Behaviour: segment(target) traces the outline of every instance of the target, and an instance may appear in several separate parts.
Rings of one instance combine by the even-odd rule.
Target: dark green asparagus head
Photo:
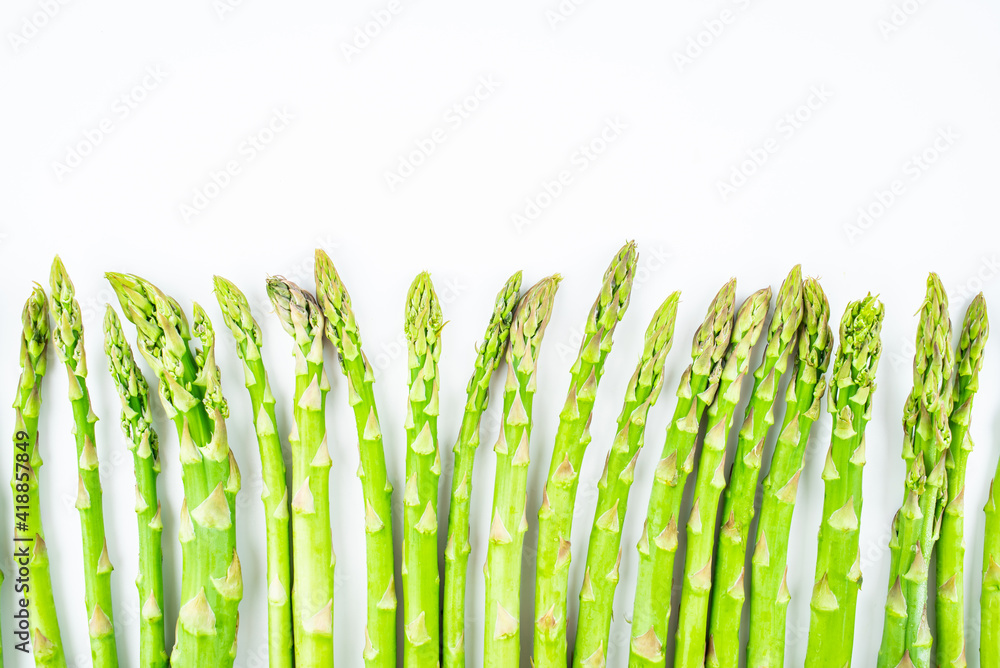
[[[213,279],[216,297],[223,315],[223,320],[232,333],[237,344],[237,351],[241,358],[247,361],[259,358],[259,350],[263,343],[263,339],[261,329],[252,314],[248,300],[242,292],[231,281],[217,275]]]
[[[601,369],[599,363],[610,350],[612,346],[614,329],[625,313],[628,306],[635,273],[637,258],[636,244],[630,240],[621,248],[604,274],[601,291],[588,316],[579,355],[572,369],[572,373],[579,374],[584,364],[597,365],[594,371],[600,375]]]
[[[117,296],[126,318],[136,326],[138,334],[137,341],[140,352],[160,378],[166,372],[179,377],[183,375],[183,359],[190,354],[187,343],[191,335],[186,317],[176,301],[166,295],[150,282],[135,275],[110,272],[105,274]]]
[[[678,396],[687,396],[691,392],[692,376],[707,378],[707,384],[698,399],[706,405],[711,405],[718,388],[725,356],[732,334],[733,314],[735,310],[735,300],[736,278],[731,278],[718,292],[709,306],[705,319],[695,334],[692,345],[692,362],[678,388]]]
[[[433,367],[440,357],[440,334],[444,324],[444,320],[439,300],[434,289],[430,276],[427,272],[422,272],[413,281],[408,292],[405,310],[404,330],[408,341],[409,357],[409,367],[412,373],[423,367],[425,381],[434,377]]]
[[[508,386],[510,386],[514,373],[528,380],[527,390],[532,393],[535,388],[535,375],[539,351],[546,327],[551,317],[554,299],[562,276],[555,274],[540,281],[530,288],[519,302],[510,330],[510,345],[507,352],[508,374]]]
[[[680,292],[673,292],[658,308],[646,330],[643,349],[638,366],[630,382],[627,397],[639,402],[647,401],[654,404],[662,388],[665,357],[671,348]]]
[[[761,334],[769,310],[771,293],[770,286],[759,290],[746,299],[737,312],[723,373],[723,381],[733,382],[745,375],[748,367],[750,354]]]
[[[783,373],[787,361],[787,352],[801,323],[803,315],[803,290],[800,264],[792,268],[779,290],[775,312],[770,323],[767,340],[767,345],[764,355],[765,362],[758,367],[755,376],[762,382],[775,366]]]
[[[228,406],[222,392],[221,374],[215,358],[215,331],[207,314],[197,301],[193,305],[193,332],[202,344],[195,356],[198,373],[196,384],[203,389],[203,403],[208,415],[215,417],[228,417]]]
[[[350,296],[330,258],[324,250],[318,248],[315,252],[315,280],[317,288],[317,296],[325,318],[325,329],[327,336],[339,353],[339,358],[342,366],[349,360],[354,360],[360,353],[360,336],[351,305]],[[364,366],[368,367],[366,359]]]
[[[850,412],[848,419],[853,422],[855,412],[864,422],[870,417],[871,399],[876,386],[875,378],[882,347],[880,333],[885,309],[877,299],[869,294],[865,299],[849,303],[840,324],[840,343],[834,363],[828,405],[829,410],[836,415],[842,412],[842,408]]]
[[[41,401],[41,379],[46,370],[46,352],[49,336],[48,312],[45,293],[41,286],[36,284],[22,311],[22,329],[20,363],[22,370],[17,394],[13,406],[19,413],[17,430],[22,428],[21,417],[38,417]]]
[[[803,315],[799,330],[798,351],[797,362],[798,366],[797,381],[812,384],[826,371],[829,365],[833,334],[829,324],[830,308],[827,298],[817,279],[809,277],[803,281]]]
[[[510,329],[515,309],[519,300],[522,273],[518,271],[510,277],[497,295],[493,313],[482,342],[477,347],[477,355],[474,372],[469,382],[467,390],[468,394],[467,410],[478,410],[484,406],[492,373],[498,366],[508,344]]]
[[[159,461],[158,438],[153,426],[148,384],[135,362],[132,351],[125,337],[118,317],[111,305],[107,305],[104,321],[104,347],[111,374],[122,402],[121,422],[123,431],[134,447],[148,446],[154,461]]]
[[[938,276],[932,273],[928,276],[926,294],[920,313],[913,368],[913,390],[905,405],[903,418],[904,434],[903,457],[908,463],[917,458],[922,458],[924,470],[931,471],[942,461],[940,475],[944,475],[943,458],[951,441],[949,420],[952,403],[951,394],[954,359],[951,344],[951,324],[946,293]]]
[[[87,373],[86,359],[83,341],[82,313],[75,295],[75,289],[60,258],[56,256],[51,267],[50,278],[51,293],[50,306],[55,323],[52,333],[57,356],[77,377],[85,377]]]
[[[966,313],[960,337],[956,359],[953,395],[954,405],[952,416],[953,421],[965,420],[963,424],[967,425],[973,397],[979,386],[979,373],[982,366],[984,349],[989,333],[989,327],[986,304],[983,294],[979,293],[973,300]]]

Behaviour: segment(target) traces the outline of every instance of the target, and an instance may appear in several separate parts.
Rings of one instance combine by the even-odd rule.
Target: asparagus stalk
[[[567,664],[566,620],[571,530],[580,470],[585,451],[591,439],[589,427],[594,404],[605,361],[612,347],[614,330],[628,306],[637,257],[635,242],[628,242],[621,248],[604,275],[601,291],[588,316],[578,357],[570,370],[571,380],[567,398],[561,413],[539,515],[535,602],[534,661],[537,668],[564,668]]]
[[[478,347],[474,370],[467,389],[468,395],[458,441],[454,447],[454,468],[449,516],[448,536],[445,551],[445,575],[443,621],[443,655],[445,668],[465,668],[465,609],[468,563],[471,550],[470,535],[471,486],[475,454],[480,442],[480,424],[487,406],[490,381],[507,347],[513,313],[518,301],[522,274],[518,272],[509,278],[504,287],[497,296],[493,313],[482,344]]]
[[[136,582],[140,604],[140,667],[145,668],[165,668],[167,664],[163,615],[162,532],[161,508],[156,485],[160,467],[158,437],[152,423],[153,419],[147,382],[137,367],[130,347],[125,338],[116,312],[108,304],[104,321],[105,349],[110,371],[122,403],[121,427],[130,444],[136,480],[136,508],[139,543],[139,567]]]
[[[438,362],[441,350],[441,332],[444,322],[439,302],[429,275],[425,272],[418,275],[409,289],[405,313],[405,331],[408,343],[409,393],[407,401],[406,438],[406,482],[404,496],[404,533],[402,578],[404,590],[404,661],[406,665],[421,668],[437,668],[440,664],[440,592],[438,566],[437,514],[438,484],[441,467],[437,428],[439,409],[438,391],[439,383]]]
[[[894,521],[894,534],[890,542],[891,553],[890,576],[879,665],[893,667],[905,659],[915,666],[929,667],[933,636],[927,622],[928,572],[947,499],[946,463],[951,437],[949,418],[952,407],[952,381],[953,355],[950,342],[951,326],[946,295],[938,277],[932,273],[927,280],[927,292],[920,314],[913,371],[914,387],[904,409],[903,426],[904,430],[903,457],[907,470],[904,502]]]
[[[692,510],[686,527],[687,543],[683,585],[675,652],[675,667],[680,668],[700,668],[705,665],[707,645],[707,627],[712,579],[713,554],[720,498],[725,485],[725,464],[727,437],[740,396],[742,382],[748,371],[750,354],[761,333],[768,313],[771,294],[769,287],[752,294],[741,307],[736,319],[736,326],[725,365],[719,390],[709,410],[709,418],[696,480]]]
[[[740,628],[745,597],[747,541],[754,512],[765,439],[774,422],[773,409],[778,384],[787,367],[790,352],[803,315],[801,269],[797,264],[787,276],[779,291],[775,313],[770,323],[764,355],[754,374],[754,386],[739,437],[729,484],[725,491],[722,517],[724,521],[714,564],[714,575],[709,626],[708,665],[713,667],[738,668],[741,654],[740,641]]]
[[[226,324],[235,339],[237,352],[244,364],[244,376],[251,403],[253,421],[261,457],[263,485],[262,496],[265,512],[265,525],[267,553],[268,613],[268,651],[270,668],[291,668],[294,664],[293,658],[291,592],[292,587],[291,574],[289,501],[282,448],[276,425],[275,403],[261,356],[263,341],[262,332],[252,315],[249,303],[244,294],[231,282],[216,275],[214,282],[216,296]]]
[[[318,248],[315,254],[315,271],[318,297],[324,312],[326,334],[338,351],[341,368],[347,380],[349,400],[354,413],[359,442],[360,462],[359,474],[366,508],[367,592],[367,620],[364,658],[367,668],[396,668],[396,619],[397,599],[395,590],[391,500],[393,485],[388,481],[383,441],[373,391],[374,373],[361,348],[361,342],[349,295],[327,254]]]
[[[69,396],[73,413],[79,483],[76,507],[80,514],[86,606],[92,663],[96,668],[114,668],[119,666],[114,632],[111,581],[112,564],[109,558],[104,526],[102,491],[94,425],[98,419],[92,408],[87,382],[87,369],[81,309],[75,297],[75,288],[58,255],[53,262],[50,274],[50,307],[55,325],[52,331],[57,357],[67,368],[69,383]]]
[[[736,281],[732,278],[716,295],[709,307],[705,319],[695,334],[692,345],[692,363],[683,374],[676,393],[677,403],[668,428],[661,458],[657,466],[648,507],[647,519],[638,545],[639,565],[633,615],[629,664],[630,668],[655,668],[665,664],[664,647],[668,632],[673,584],[674,562],[678,546],[678,528],[681,504],[687,478],[694,466],[696,440],[702,417],[718,391],[732,331]]]
[[[997,668],[1000,664],[1000,462],[998,462],[997,472],[991,484],[989,497],[985,507],[986,519],[980,617],[980,668]]]
[[[527,523],[525,511],[533,396],[536,388],[537,361],[544,333],[548,323],[560,277],[555,275],[541,281],[528,290],[518,306],[510,331],[510,344],[506,353],[507,375],[504,391],[503,426],[494,449],[497,457],[492,516],[485,569],[486,600],[485,645],[483,665],[487,668],[506,668],[519,665],[520,639],[519,619],[520,599],[521,554]]]
[[[193,332],[202,344],[197,353],[189,346],[192,330],[177,302],[144,279],[129,274],[107,273],[127,318],[136,326],[138,349],[159,377],[159,393],[165,409],[177,429],[185,497],[181,507],[179,535],[182,552],[181,606],[178,615],[175,645],[170,657],[171,667],[184,668],[207,666],[232,667],[235,658],[239,603],[243,594],[242,576],[235,541],[235,499],[240,487],[239,469],[227,441],[225,419],[229,411],[221,390],[221,380],[214,353],[215,334],[205,311],[195,302]]]
[[[313,296],[292,282],[279,277],[267,279],[267,292],[283,329],[294,339],[293,354],[295,359],[294,424],[289,440],[292,457],[291,509],[292,543],[292,610],[295,664],[305,666],[327,666],[333,664],[333,605],[334,565],[329,497],[329,476],[332,463],[327,444],[325,413],[325,400],[329,387],[323,365],[323,335],[324,319],[318,303]]]
[[[806,663],[810,666],[843,668],[851,665],[857,595],[861,580],[858,539],[862,502],[862,471],[865,461],[864,431],[870,418],[875,375],[881,350],[880,332],[884,309],[878,301],[869,295],[864,300],[849,303],[840,325],[840,343],[832,371],[828,408],[834,417],[831,444],[823,474],[825,485],[823,519],[819,534],[815,586],[812,594],[810,627]]]
[[[675,292],[657,309],[646,331],[642,354],[628,386],[622,411],[618,419],[617,433],[607,458],[603,475],[598,485],[598,496],[593,529],[591,533],[583,585],[580,595],[580,609],[573,663],[578,668],[606,665],[613,606],[621,559],[621,528],[624,522],[630,490],[639,453],[643,446],[646,420],[649,410],[658,398],[662,387],[664,361],[671,346],[680,292]]]
[[[799,330],[794,372],[786,393],[786,410],[768,474],[763,483],[763,495],[752,562],[749,639],[746,665],[750,668],[782,668],[785,664],[784,654],[786,613],[790,598],[785,580],[787,572],[787,552],[794,505],[811,429],[820,414],[820,402],[826,387],[823,377],[828,367],[833,334],[829,324],[829,305],[820,285],[815,279],[807,278],[803,284],[803,318]]]
[[[67,665],[56,612],[40,510],[38,472],[43,463],[38,447],[38,422],[41,406],[41,385],[46,369],[46,353],[49,337],[48,309],[44,290],[36,284],[21,313],[22,327],[20,358],[21,373],[14,403],[15,415],[13,476],[11,482],[15,512],[14,535],[14,561],[22,568],[28,568],[27,581],[30,591],[21,589],[27,602],[29,640],[36,665],[40,668],[63,668]],[[22,631],[17,636],[23,641],[17,646],[26,650],[28,644]]]
[[[973,400],[979,385],[979,373],[989,328],[985,300],[981,292],[967,310],[958,347],[949,423],[951,442],[947,463],[947,500],[940,530],[940,545],[936,552],[938,586],[936,599],[937,631],[937,665],[952,668],[965,667],[964,564],[965,550],[964,527],[965,477],[968,457],[973,448],[973,442],[968,432]]]

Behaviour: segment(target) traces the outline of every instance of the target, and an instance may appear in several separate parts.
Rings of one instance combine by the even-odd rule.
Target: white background
[[[902,496],[901,407],[908,392],[915,320],[928,270],[938,271],[949,289],[956,327],[975,291],[1000,304],[996,201],[1000,52],[1000,11],[995,3],[884,0],[813,4],[777,0],[668,3],[550,0],[479,5],[448,0],[376,0],[348,3],[203,0],[171,3],[11,0],[0,11],[0,87],[4,92],[0,146],[0,244],[5,288],[0,294],[0,380],[11,398],[15,391],[19,311],[33,281],[46,283],[51,257],[59,252],[75,280],[85,313],[114,580],[120,651],[137,665],[133,477],[101,348],[100,315],[111,295],[102,271],[140,272],[187,305],[198,299],[216,320],[225,390],[231,405],[230,438],[243,470],[238,539],[245,575],[238,666],[264,666],[266,632],[263,533],[258,457],[237,357],[210,290],[213,272],[231,278],[251,296],[266,334],[266,359],[287,430],[292,370],[290,342],[265,304],[264,277],[280,273],[311,287],[312,250],[327,247],[351,290],[377,383],[392,479],[400,489],[406,379],[401,330],[405,289],[418,270],[432,270],[446,313],[440,438],[447,452],[457,435],[467,376],[496,291],[512,270],[524,269],[526,285],[556,270],[565,276],[540,361],[529,507],[533,519],[582,324],[608,260],[627,237],[639,241],[641,274],[602,383],[576,516],[571,606],[574,611],[600,468],[648,317],[670,290],[684,291],[663,396],[653,410],[627,522],[609,665],[625,666],[638,538],[655,461],[694,328],[714,292],[731,274],[739,277],[739,299],[765,284],[776,288],[794,262],[822,280],[837,321],[848,301],[878,292],[886,306],[883,356],[868,443],[862,539],[864,585],[859,603],[856,665],[874,665],[888,576],[887,529]],[[66,380],[54,359],[44,392],[42,498],[63,635],[74,666],[89,666]],[[340,666],[361,666],[365,563],[354,429],[340,374],[332,367],[329,399],[337,566],[336,659]],[[990,342],[975,414],[967,495],[969,666],[978,666],[978,596],[984,501],[998,455],[1000,357]],[[816,427],[792,530],[788,665],[803,664],[822,491],[820,467],[830,428],[826,417]],[[486,446],[477,461],[470,605],[470,657],[482,655],[482,567],[494,458]],[[162,421],[165,570],[172,627],[180,575],[176,516],[182,496],[172,427]],[[12,587],[8,579],[0,605],[7,665],[28,666],[11,637]],[[532,619],[533,562],[525,560],[524,620]],[[4,496],[0,531],[10,540],[10,497]],[[0,475],[9,476],[10,456],[0,458]]]

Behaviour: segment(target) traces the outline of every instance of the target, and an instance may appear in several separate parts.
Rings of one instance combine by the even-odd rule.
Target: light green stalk
[[[136,365],[131,348],[125,338],[116,312],[108,304],[104,321],[105,349],[110,371],[122,403],[121,427],[128,441],[132,453],[136,480],[136,509],[138,527],[139,557],[138,575],[136,581],[140,605],[140,667],[145,668],[165,668],[167,664],[163,611],[164,601],[161,545],[163,527],[156,483],[160,468],[158,436],[152,425],[153,418],[147,382]]]
[[[774,422],[773,410],[778,384],[787,367],[790,352],[803,315],[801,269],[797,264],[787,276],[779,291],[775,313],[770,323],[764,355],[754,374],[754,386],[739,437],[729,484],[725,491],[722,518],[724,522],[714,563],[714,574],[709,625],[707,664],[714,668],[738,668],[741,656],[740,633],[746,581],[745,565],[750,526],[754,516],[757,489],[766,437]]]
[[[102,494],[94,426],[98,418],[93,410],[87,385],[87,369],[81,309],[75,297],[75,288],[58,255],[53,262],[50,275],[51,296],[50,306],[55,324],[52,334],[57,356],[67,369],[69,382],[69,396],[73,413],[79,483],[76,507],[80,514],[86,607],[92,661],[95,668],[117,668],[118,660],[114,630],[111,585],[112,565],[108,555],[104,526]]]
[[[965,477],[968,459],[973,447],[969,429],[973,399],[979,386],[979,373],[989,329],[985,299],[980,292],[967,310],[958,347],[952,393],[953,405],[950,411],[949,425],[951,440],[947,462],[947,502],[941,525],[940,544],[936,552],[938,586],[936,599],[937,665],[950,668],[962,668],[966,667],[964,598],[965,516]]]
[[[15,580],[19,595],[17,611],[21,610],[21,600],[27,599],[28,630],[26,635],[19,627],[15,635],[20,642],[15,647],[26,652],[30,643],[36,666],[40,668],[66,668],[66,661],[56,611],[40,509],[38,472],[42,464],[38,441],[38,422],[41,406],[41,385],[46,369],[46,352],[49,339],[49,325],[45,291],[36,284],[22,311],[22,327],[20,357],[21,373],[13,406],[15,410],[15,427],[13,437],[13,474],[11,483],[14,503],[14,561],[17,566],[28,569],[27,577],[20,576]]]
[[[290,281],[275,276],[267,280],[267,292],[283,329],[294,339],[293,352],[295,362],[294,425],[289,438],[292,458],[291,507],[292,545],[292,610],[295,664],[302,666],[333,666],[333,625],[334,563],[329,496],[329,481],[332,462],[327,443],[325,412],[325,400],[329,387],[323,366],[323,335],[324,319],[318,303],[313,296]]]
[[[535,600],[534,661],[536,668],[564,668],[567,664],[567,605],[571,531],[580,471],[585,451],[591,439],[589,427],[595,399],[607,356],[612,348],[614,329],[627,310],[633,281],[637,254],[634,242],[628,242],[620,250],[605,273],[601,291],[588,316],[578,356],[570,371],[571,380],[567,398],[561,413],[541,505],[538,514],[539,521]]]
[[[680,668],[700,668],[705,665],[707,646],[707,628],[712,578],[713,553],[720,498],[726,483],[725,468],[727,437],[740,396],[742,383],[748,371],[750,354],[763,329],[769,308],[771,289],[765,288],[751,295],[740,308],[721,380],[719,390],[708,412],[709,417],[696,479],[692,508],[686,528],[687,544],[675,653],[675,667]]]
[[[639,454],[643,446],[647,414],[659,397],[663,382],[664,361],[671,346],[680,292],[675,292],[669,296],[657,310],[646,331],[642,354],[627,388],[623,408],[618,420],[616,435],[607,458],[603,475],[598,484],[598,497],[593,528],[590,538],[584,580],[580,595],[580,609],[573,663],[578,668],[606,665],[613,606],[621,559],[621,529],[624,523],[629,495]]]
[[[276,401],[270,387],[261,354],[263,339],[261,330],[251,313],[249,302],[241,291],[231,282],[217,275],[214,279],[215,291],[225,323],[234,336],[237,352],[244,364],[244,378],[250,398],[254,425],[261,458],[263,487],[261,498],[264,504],[267,553],[268,613],[268,651],[270,668],[290,668],[294,665],[291,598],[292,585],[291,578],[289,502],[285,467],[275,414]]]
[[[980,668],[1000,668],[1000,462],[996,474],[991,484],[989,497],[985,509],[986,516],[982,586],[980,605]]]
[[[409,393],[407,401],[406,438],[406,480],[403,505],[404,519],[403,569],[402,576],[404,591],[404,664],[416,668],[437,668],[440,664],[440,587],[438,565],[437,512],[438,488],[441,466],[437,428],[439,409],[439,383],[438,362],[441,351],[441,331],[444,321],[439,302],[429,275],[425,272],[418,275],[409,288],[405,313],[405,331],[408,343]]]
[[[239,603],[243,594],[242,577],[235,539],[235,499],[240,487],[239,469],[227,441],[225,420],[229,411],[221,390],[220,374],[215,359],[215,337],[208,316],[198,304],[194,304],[193,332],[202,345],[195,353],[190,347],[191,330],[179,305],[149,282],[134,275],[109,273],[108,277],[126,316],[136,327],[138,349],[159,377],[159,392],[165,411],[177,428],[185,497],[181,507],[179,534],[183,559],[180,607],[170,665],[176,668],[196,668],[202,666],[232,667],[235,658]]]
[[[894,521],[894,532],[890,543],[891,557],[889,585],[882,642],[879,654],[879,666],[892,668],[906,659],[921,668],[930,668],[932,635],[927,618],[929,568],[947,500],[947,482],[946,465],[951,438],[949,419],[952,407],[953,354],[950,341],[951,325],[946,294],[937,276],[932,273],[928,278],[926,296],[920,313],[913,370],[914,386],[904,408],[904,438],[902,455],[907,469],[903,504]]]
[[[857,596],[861,581],[859,550],[859,520],[862,508],[862,471],[865,461],[864,431],[870,418],[876,371],[881,350],[880,333],[884,310],[881,304],[870,295],[863,300],[849,303],[840,325],[840,342],[831,375],[828,409],[833,415],[832,439],[822,477],[825,483],[823,517],[819,533],[815,584],[811,601],[811,616],[806,665],[822,668],[844,668],[851,665]]]
[[[465,610],[468,563],[471,550],[470,538],[470,516],[472,477],[475,454],[480,442],[480,424],[487,406],[490,381],[506,350],[513,313],[519,299],[522,272],[517,272],[509,278],[504,287],[497,296],[493,313],[483,341],[478,347],[474,370],[467,389],[467,401],[458,440],[454,448],[454,466],[447,543],[445,550],[445,572],[443,622],[443,664],[445,668],[465,668]]]
[[[763,483],[763,495],[752,562],[749,639],[746,664],[750,668],[782,668],[785,664],[785,631],[786,615],[790,597],[786,583],[789,536],[799,481],[812,426],[820,415],[820,403],[826,388],[824,376],[829,363],[833,334],[829,324],[829,303],[816,279],[808,278],[803,283],[803,318],[798,334],[798,346],[793,374],[785,396],[786,410],[768,474]]]
[[[520,665],[520,631],[519,624],[522,550],[527,521],[525,513],[533,398],[536,387],[537,362],[544,333],[550,318],[554,299],[560,277],[555,275],[541,281],[527,291],[518,306],[510,331],[510,344],[506,354],[507,374],[504,390],[503,426],[494,449],[497,455],[496,472],[488,547],[485,568],[486,597],[484,667],[489,668],[507,668]]]
[[[375,403],[373,370],[362,350],[360,337],[348,292],[325,251],[317,248],[315,256],[317,295],[325,316],[326,334],[338,351],[341,368],[347,380],[349,401],[354,413],[359,442],[360,464],[359,473],[365,504],[365,519],[367,562],[367,620],[364,658],[367,668],[396,668],[396,621],[397,599],[395,590],[391,500],[393,487],[388,480],[382,434]]]
[[[705,319],[695,334],[692,345],[692,363],[683,374],[676,392],[677,403],[668,428],[661,458],[657,466],[642,535],[638,544],[639,562],[636,592],[634,602],[629,664],[630,668],[656,668],[665,664],[665,646],[669,626],[675,556],[678,548],[678,523],[686,481],[694,466],[696,440],[703,415],[717,393],[732,332],[736,281],[732,278],[716,295],[709,307]]]

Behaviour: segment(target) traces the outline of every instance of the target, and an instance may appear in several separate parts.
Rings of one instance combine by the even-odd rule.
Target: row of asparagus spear
[[[294,386],[287,472],[273,395],[262,360],[263,334],[243,293],[231,282],[216,276],[215,295],[242,362],[262,468],[267,556],[268,650],[272,668],[333,666],[334,569],[325,398],[331,386],[323,360],[324,338],[334,346],[357,427],[367,560],[367,605],[363,663],[370,668],[397,666],[512,667],[521,665],[521,586],[534,399],[540,351],[561,277],[554,274],[522,292],[520,271],[504,284],[476,356],[454,454],[447,528],[438,528],[441,455],[438,434],[442,309],[429,275],[422,272],[409,288],[404,321],[409,367],[401,528],[393,529],[392,492],[369,364],[346,287],[325,252],[317,250],[315,294],[279,276],[267,279],[267,292],[281,326],[292,339]],[[718,291],[693,339],[690,363],[680,380],[640,539],[628,666],[729,667],[783,667],[788,590],[788,552],[792,515],[807,447],[824,398],[834,423],[822,475],[825,490],[810,618],[807,666],[850,666],[860,572],[859,543],[866,426],[871,416],[884,307],[872,295],[847,305],[835,354],[828,301],[819,283],[794,267],[781,285],[771,312],[771,288],[756,291],[737,308],[735,279]],[[135,345],[155,377],[159,399],[176,429],[184,492],[179,521],[183,579],[172,649],[166,641],[158,487],[161,442],[154,427],[150,390],[114,309],[109,304],[104,321],[105,354],[122,402],[121,425],[134,457],[139,544],[140,666],[233,666],[243,583],[235,531],[239,468],[226,436],[228,409],[215,356],[215,332],[204,308],[194,303],[192,325],[178,302],[138,275],[108,273],[124,315],[135,327]],[[622,529],[649,413],[661,393],[680,297],[671,293],[651,318],[599,480],[573,643],[569,631],[569,574],[574,510],[595,402],[617,325],[628,309],[638,253],[631,241],[615,254],[587,320],[557,429],[538,516],[532,660],[536,668],[607,666],[612,614],[623,554]],[[971,303],[954,351],[947,298],[938,277],[931,273],[920,314],[911,394],[904,407],[902,453],[907,470],[903,502],[892,527],[891,569],[878,667],[964,666],[964,487],[971,440],[968,429],[989,326],[982,294]],[[86,610],[93,666],[118,666],[108,552],[80,307],[64,265],[55,258],[49,296],[37,285],[25,305],[14,440],[15,557],[26,554],[28,631],[19,635],[39,666],[68,666],[59,630],[38,499],[40,393],[49,341],[67,369],[77,455]],[[482,661],[467,659],[466,626],[473,468],[492,377],[504,361],[505,375],[485,573],[485,647]],[[993,486],[988,504],[981,612],[981,666],[1000,667],[1000,488]],[[935,629],[927,618],[931,561],[937,569]],[[743,420],[735,427],[744,382],[752,384]],[[774,426],[780,386],[785,389],[782,424]],[[398,582],[392,535],[402,535]],[[763,336],[761,359],[750,376],[752,353]],[[727,444],[734,429],[736,446],[727,467]],[[750,623],[741,643],[741,621],[748,606]],[[401,648],[397,647],[397,608],[401,609]],[[677,627],[672,658],[667,635]]]

